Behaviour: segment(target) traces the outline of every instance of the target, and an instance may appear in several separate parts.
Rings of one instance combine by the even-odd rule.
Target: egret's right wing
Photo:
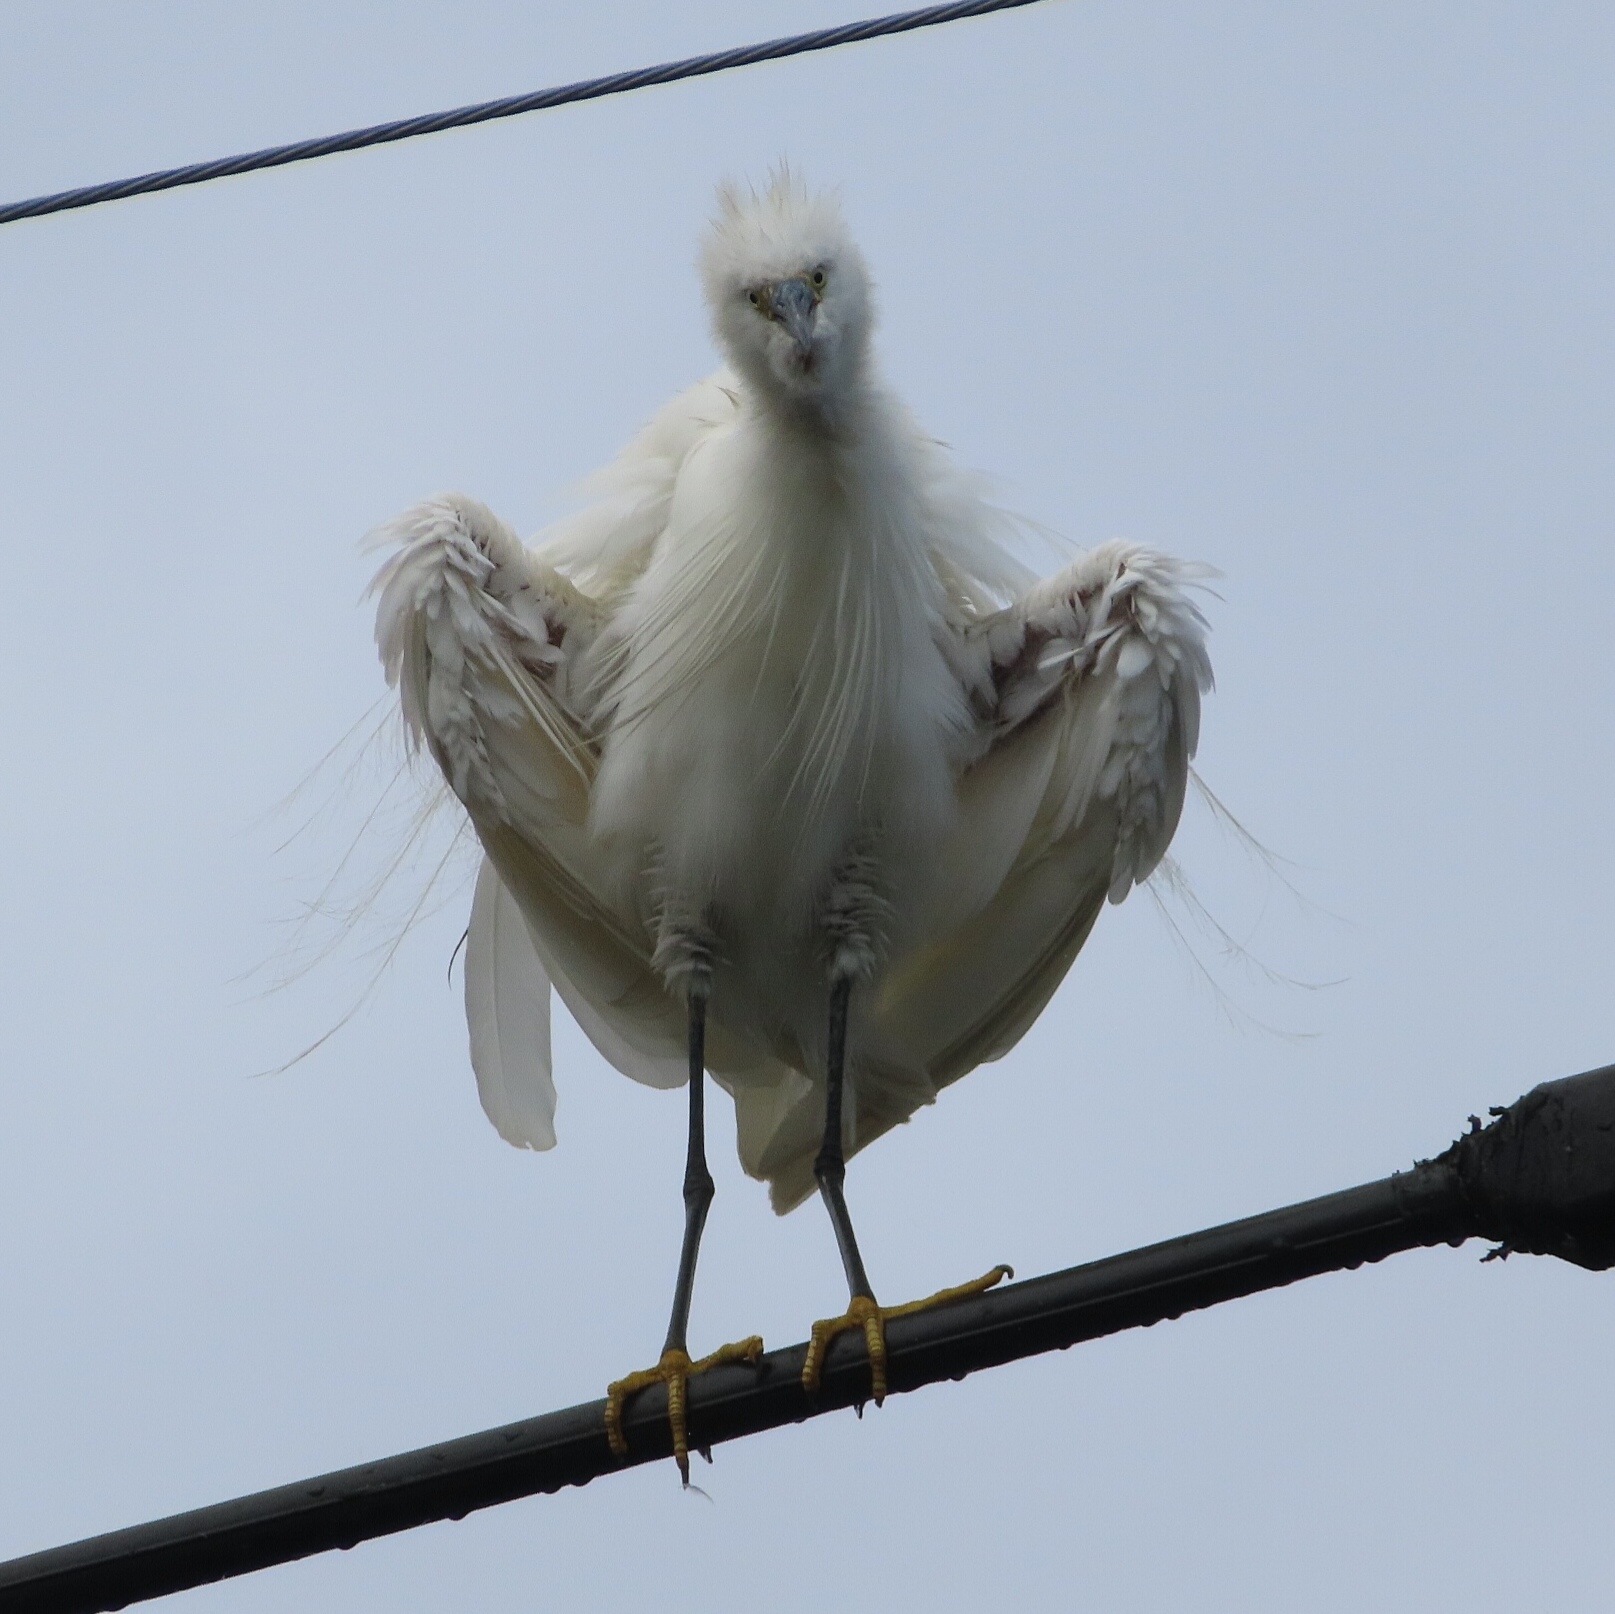
[[[428,747],[471,817],[490,861],[474,913],[474,971],[468,958],[468,998],[474,1061],[490,1116],[508,1138],[542,1147],[544,1106],[550,1105],[548,1048],[524,1047],[548,1029],[548,988],[552,981],[602,1053],[625,1074],[661,1087],[683,1080],[684,1016],[651,967],[644,927],[612,905],[613,874],[587,833],[588,795],[599,757],[591,735],[580,661],[602,626],[600,609],[564,577],[534,557],[493,514],[471,499],[450,495],[418,506],[379,532],[378,541],[399,546],[378,575],[378,641],[389,677],[398,686],[410,735]],[[522,1009],[519,979],[544,1000],[543,1011]],[[525,919],[525,934],[510,924],[506,901]]]
[[[523,915],[490,862],[484,859],[475,887],[465,955],[465,1001],[471,1060],[483,1109],[501,1137],[513,1145],[545,1151],[555,1145],[554,1116],[557,1095],[553,1084],[550,1030],[550,981],[530,937]]]
[[[673,1088],[686,1080],[687,1060],[659,1046],[637,1047],[573,983],[558,960],[545,958],[520,906],[489,859],[484,859],[476,884],[465,955],[465,998],[472,1064],[485,1113],[506,1142],[541,1150],[553,1147],[556,1094],[553,1082],[550,1024],[550,994],[552,985],[593,1045],[613,1067],[648,1085]]]
[[[591,501],[537,536],[536,558],[578,583],[598,600],[613,601],[640,575],[666,525],[680,471],[698,442],[733,419],[738,406],[734,377],[722,370],[676,395],[640,430],[611,463],[592,475],[583,486]]]

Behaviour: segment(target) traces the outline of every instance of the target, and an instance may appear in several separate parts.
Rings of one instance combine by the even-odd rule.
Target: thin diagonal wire
[[[752,65],[1035,4],[1040,0],[962,0],[794,35],[528,93],[147,174],[46,195],[0,206],[0,224],[56,213],[411,138]]]

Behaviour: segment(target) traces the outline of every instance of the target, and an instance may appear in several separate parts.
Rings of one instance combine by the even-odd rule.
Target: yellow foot
[[[684,1485],[689,1484],[689,1471],[686,1414],[686,1390],[688,1378],[724,1364],[739,1362],[755,1363],[763,1353],[763,1340],[756,1336],[728,1345],[693,1363],[685,1351],[674,1349],[665,1351],[657,1367],[632,1373],[608,1387],[605,1421],[611,1450],[618,1458],[628,1455],[628,1445],[621,1425],[626,1399],[650,1385],[661,1383],[667,1386],[669,1419],[672,1430],[675,1457]]]
[[[872,1398],[877,1406],[881,1405],[887,1392],[885,1322],[891,1319],[905,1316],[985,1292],[1006,1277],[1013,1277],[1013,1269],[1001,1264],[981,1278],[896,1307],[882,1308],[869,1296],[853,1297],[846,1313],[839,1317],[814,1323],[802,1375],[804,1389],[811,1395],[818,1391],[824,1355],[830,1342],[841,1333],[861,1328],[866,1339],[872,1374]]]

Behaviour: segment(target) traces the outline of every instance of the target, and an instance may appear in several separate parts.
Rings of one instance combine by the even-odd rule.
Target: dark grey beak
[[[801,356],[806,357],[811,351],[817,299],[810,285],[803,278],[794,278],[782,282],[775,288],[772,301],[772,316],[782,323],[795,341]]]

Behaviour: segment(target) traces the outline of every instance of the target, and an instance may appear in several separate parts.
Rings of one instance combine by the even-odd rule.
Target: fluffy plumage
[[[488,853],[474,904],[466,976],[473,1060],[488,1115],[510,1141],[543,1149],[554,1142],[546,996],[552,983],[601,1052],[624,1074],[662,1087],[684,1082],[685,989],[695,976],[709,989],[707,1065],[737,1103],[741,1160],[784,1211],[807,1195],[822,1123],[825,1003],[831,969],[856,976],[850,1031],[849,1148],[863,1146],[969,1070],[1015,1045],[1065,974],[1107,898],[1118,901],[1159,862],[1176,826],[1209,670],[1190,567],[1130,545],[1106,544],[1037,583],[999,545],[1001,523],[880,382],[872,357],[873,288],[835,202],[782,176],[763,196],[725,190],[700,256],[704,290],[727,368],[669,403],[594,483],[595,502],[527,550],[489,510],[459,495],[430,500],[386,527],[377,641],[412,735],[431,749]]]

